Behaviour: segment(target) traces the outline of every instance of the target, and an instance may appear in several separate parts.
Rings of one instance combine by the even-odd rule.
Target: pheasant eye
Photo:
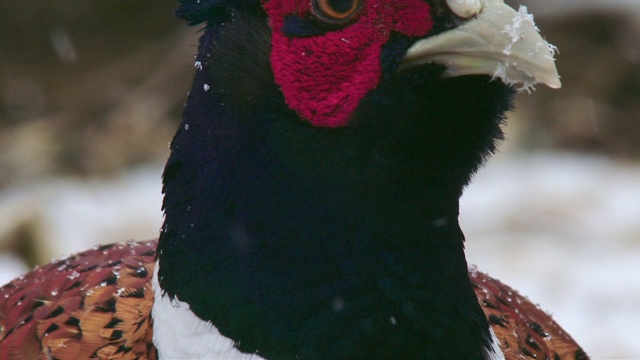
[[[314,13],[319,19],[332,24],[341,25],[350,21],[357,12],[360,7],[361,0],[313,0]]]

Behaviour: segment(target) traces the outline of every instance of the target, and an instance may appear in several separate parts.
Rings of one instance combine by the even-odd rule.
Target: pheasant
[[[515,11],[500,0],[180,0],[175,14],[192,25],[204,24],[195,63],[195,77],[163,176],[165,220],[158,240],[103,245],[38,268],[0,288],[0,359],[65,359],[88,358],[131,359],[528,359],[588,359],[578,344],[544,312],[509,287],[466,265],[463,233],[458,224],[459,198],[473,175],[503,139],[501,126],[517,89],[529,89],[540,82],[553,88],[561,87],[554,61],[554,47],[543,40],[525,7]]]

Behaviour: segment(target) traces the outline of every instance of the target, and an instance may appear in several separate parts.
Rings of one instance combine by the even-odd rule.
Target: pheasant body
[[[4,299],[0,313],[0,358],[7,359],[57,358],[62,359],[85,358],[157,359],[157,354],[151,340],[153,333],[151,311],[153,295],[151,288],[151,275],[154,271],[156,240],[138,243],[130,242],[98,247],[46,265],[0,288],[0,299]],[[569,359],[589,359],[571,337],[542,310],[514,290],[473,268],[469,273],[477,298],[505,354],[506,359],[534,358]],[[102,321],[97,323],[93,317],[97,315]],[[80,303],[69,299],[82,298]],[[82,282],[82,286],[75,286],[76,282]]]

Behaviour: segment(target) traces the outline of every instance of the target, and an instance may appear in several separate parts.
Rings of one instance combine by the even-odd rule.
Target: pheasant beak
[[[529,89],[539,82],[553,88],[560,88],[561,84],[554,59],[556,48],[543,39],[531,16],[525,6],[516,11],[501,0],[446,0],[449,7],[459,18],[468,19],[458,27],[432,37],[418,41],[409,49],[400,68],[406,68],[426,63],[439,63],[447,66],[444,76],[449,77],[468,75],[490,75],[494,78],[499,78],[509,86],[518,86],[522,89]]]

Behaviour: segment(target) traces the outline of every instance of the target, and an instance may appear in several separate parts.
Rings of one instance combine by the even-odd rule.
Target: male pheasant
[[[542,39],[525,8],[515,11],[500,0],[181,0],[175,14],[193,24],[205,24],[199,44],[194,80],[163,176],[165,220],[158,241],[101,246],[37,269],[0,289],[0,359],[156,358],[281,359],[588,359],[585,353],[549,316],[504,284],[476,271],[469,271],[464,253],[464,236],[458,224],[459,198],[470,179],[503,137],[501,128],[516,88],[530,88],[537,83],[560,87],[551,46]]]

